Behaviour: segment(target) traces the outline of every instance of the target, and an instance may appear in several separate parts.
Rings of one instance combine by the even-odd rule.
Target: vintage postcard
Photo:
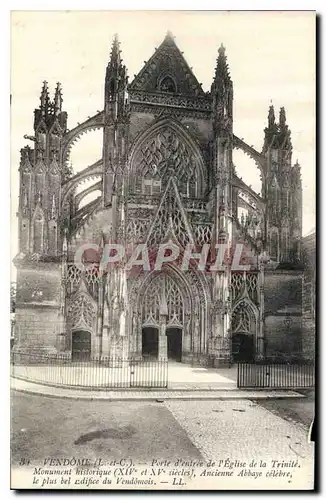
[[[11,13],[11,184],[12,218],[11,241],[11,489],[152,490],[314,490],[315,449],[309,432],[314,418],[315,350],[315,106],[316,12],[276,11],[15,11]]]

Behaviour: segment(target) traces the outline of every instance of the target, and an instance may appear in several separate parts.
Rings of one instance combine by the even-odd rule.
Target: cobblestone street
[[[288,461],[300,459],[301,465],[301,474],[312,469],[313,444],[308,443],[308,433],[296,424],[290,423],[275,415],[254,402],[246,400],[236,401],[206,401],[200,405],[195,401],[167,401],[166,405],[179,423],[186,431],[192,441],[200,451],[203,457],[217,461],[228,457],[233,460],[237,459],[248,462],[255,457],[255,461],[282,460]]]

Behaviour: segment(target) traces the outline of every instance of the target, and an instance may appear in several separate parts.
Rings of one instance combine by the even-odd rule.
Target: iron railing
[[[44,354],[11,353],[11,376],[37,383],[49,385],[104,389],[109,388],[128,388],[132,387],[155,388],[166,388],[168,384],[168,361],[164,359],[151,359],[147,360],[139,359],[103,357],[86,361],[73,361],[68,357],[59,355],[55,356]]]
[[[260,388],[283,389],[290,389],[313,388],[315,384],[315,366],[311,363],[282,363],[266,362],[264,363],[238,363],[237,378],[237,386],[240,388]]]

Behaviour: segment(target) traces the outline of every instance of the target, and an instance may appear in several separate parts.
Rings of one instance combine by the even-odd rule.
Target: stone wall
[[[267,272],[265,276],[265,325],[264,329],[265,345],[265,356],[276,356],[280,353],[285,356],[300,356],[302,349],[302,336],[301,332],[302,328],[301,305],[302,301],[302,271],[275,270],[272,272]]]
[[[37,267],[19,268],[17,272],[17,291],[16,312],[15,316],[16,324],[16,339],[14,349],[19,350],[28,351],[39,350],[51,352],[56,352],[57,344],[57,337],[60,327],[59,317],[60,307],[60,296],[61,276],[60,265],[52,263],[37,263]]]

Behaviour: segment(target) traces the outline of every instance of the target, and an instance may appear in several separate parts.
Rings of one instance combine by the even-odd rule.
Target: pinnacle
[[[174,40],[174,38],[173,33],[169,30],[168,30],[165,37],[166,40]]]
[[[113,40],[111,48],[109,65],[114,66],[114,65],[118,66],[122,64],[120,45],[118,34],[114,34]]]
[[[222,43],[218,50],[218,54],[217,63],[215,70],[215,78],[219,77],[226,78],[230,78],[228,65],[227,62],[227,58],[225,54],[225,48]]]
[[[286,124],[286,116],[285,109],[286,108],[282,107],[280,108],[279,121],[280,126],[285,126]]]
[[[116,57],[120,53],[119,46],[120,48],[120,44],[117,33],[115,34],[113,39],[111,51],[111,58],[115,56]]]
[[[49,92],[48,86],[48,82],[45,80],[44,79],[42,88],[41,93],[42,96],[47,96]]]
[[[271,126],[275,124],[275,116],[274,107],[271,100],[271,103],[269,107],[268,120],[268,125]]]
[[[40,99],[41,103],[41,108],[43,111],[43,113],[46,112],[48,106],[50,101],[49,94],[48,86],[48,82],[44,80],[43,83]]]

